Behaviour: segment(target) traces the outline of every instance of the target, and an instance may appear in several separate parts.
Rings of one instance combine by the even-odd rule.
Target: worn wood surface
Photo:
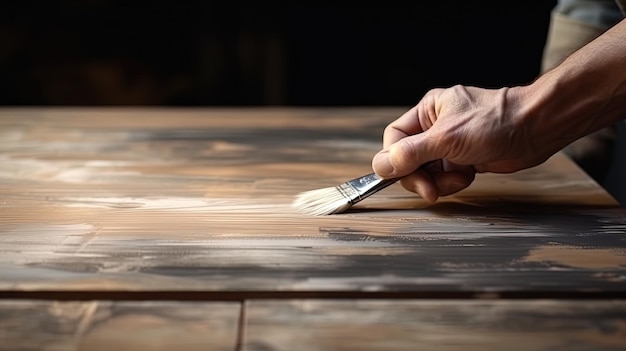
[[[340,301],[332,300],[251,301],[246,307],[245,340],[242,350],[251,351],[271,351],[358,350],[368,351],[379,350],[478,351],[488,350],[531,351],[573,350],[580,351],[618,351],[626,349],[626,301],[598,301],[510,300],[487,301],[473,300],[429,300],[413,301],[379,300]]]
[[[551,293],[626,292],[626,218],[624,210],[587,176],[560,153],[539,167],[510,175],[481,174],[469,189],[431,205],[395,185],[364,201],[346,214],[315,218],[297,213],[289,207],[294,195],[305,190],[332,186],[370,171],[370,159],[380,147],[382,128],[404,111],[398,108],[310,109],[269,108],[209,109],[106,109],[18,108],[0,110],[0,294],[58,292],[59,298],[78,291],[82,298],[106,298],[106,293],[131,292],[150,298],[155,291],[180,293],[160,296],[185,298],[184,292],[205,292],[210,298],[254,297],[261,293],[352,293],[403,292],[416,297],[426,293]]]
[[[14,300],[0,300],[0,350],[14,351],[39,350],[69,351],[88,350],[113,350],[117,351],[154,350],[234,350],[238,341],[238,326],[241,307],[239,303],[209,302],[166,302],[160,301],[136,302],[91,301],[85,302]]]

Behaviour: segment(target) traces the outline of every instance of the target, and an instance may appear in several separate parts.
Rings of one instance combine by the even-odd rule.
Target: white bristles
[[[350,208],[351,204],[350,199],[346,198],[339,190],[337,187],[328,187],[304,192],[297,195],[292,205],[295,208],[304,213],[315,216],[328,215],[342,212]]]
[[[370,173],[336,186],[303,192],[296,196],[292,206],[304,213],[317,216],[344,212],[353,205],[394,183],[398,179],[383,179],[374,173]]]

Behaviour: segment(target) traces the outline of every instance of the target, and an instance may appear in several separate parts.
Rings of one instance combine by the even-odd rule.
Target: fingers
[[[397,178],[405,176],[414,172],[422,165],[428,162],[442,158],[444,150],[436,147],[437,142],[437,138],[429,135],[429,130],[422,133],[406,137],[398,141],[375,155],[372,161],[372,168],[381,178]]]
[[[429,202],[434,202],[441,196],[447,196],[458,192],[466,188],[472,183],[475,178],[475,172],[473,168],[469,166],[462,166],[456,165],[447,161],[442,161],[431,164],[401,179],[400,184],[406,189],[416,193]]]
[[[419,170],[406,176],[400,180],[400,184],[406,189],[412,192],[417,193],[421,197],[429,202],[434,202],[438,199],[439,195],[436,181],[431,174],[423,170]]]
[[[413,107],[387,126],[384,131],[383,138],[383,147],[386,148],[400,140],[408,136],[421,133],[425,131],[431,127],[436,119],[435,98],[441,91],[441,89],[433,89],[426,94],[417,105]]]
[[[439,196],[446,196],[451,195],[460,191],[468,187],[474,180],[474,176],[469,177],[465,173],[453,171],[454,172],[446,172],[437,177],[436,178],[437,187]]]
[[[441,107],[441,103],[437,104],[443,94],[444,89],[433,89],[426,94],[419,103],[387,126],[383,135],[383,141],[384,149],[375,155],[372,161],[372,169],[383,178],[402,178],[399,183],[408,190],[417,193],[427,201],[434,202],[441,196],[453,194],[467,187],[473,182],[475,175],[475,169],[471,166],[459,166],[444,160],[450,146],[446,144],[444,136],[445,128],[432,128],[439,114],[438,106]],[[427,164],[436,160],[440,160],[433,163]]]
[[[383,136],[383,150],[373,157],[372,167],[377,174],[384,178],[393,178],[405,176],[413,172],[424,163],[441,158],[439,150],[435,147],[437,137],[425,138],[427,131],[433,124],[436,119],[435,101],[437,96],[441,93],[442,89],[434,89],[425,94],[417,105],[410,109],[386,127]]]
[[[423,131],[419,122],[417,115],[418,106],[416,105],[386,127],[383,133],[383,148],[386,148],[398,141],[410,135],[420,133]]]

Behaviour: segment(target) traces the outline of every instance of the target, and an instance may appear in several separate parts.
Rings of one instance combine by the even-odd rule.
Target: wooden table
[[[431,205],[395,184],[340,215],[309,217],[290,208],[296,193],[335,185],[370,171],[370,159],[380,147],[383,127],[403,112],[403,108],[5,108],[0,110],[0,350],[14,350],[210,350],[626,350],[626,211],[563,155],[558,154],[539,167],[509,175],[480,174],[470,188]]]

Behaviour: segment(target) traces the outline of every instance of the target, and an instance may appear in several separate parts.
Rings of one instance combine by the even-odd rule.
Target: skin
[[[372,159],[372,169],[383,178],[399,178],[403,187],[418,194],[428,201],[435,202],[439,197],[455,193],[467,187],[473,182],[476,172],[510,173],[539,165],[573,141],[618,121],[626,117],[626,21],[625,19],[596,39],[567,58],[564,62],[527,85],[494,89],[488,89],[459,85],[444,89],[433,89],[426,93],[420,102],[386,127],[383,136],[383,149]]]

